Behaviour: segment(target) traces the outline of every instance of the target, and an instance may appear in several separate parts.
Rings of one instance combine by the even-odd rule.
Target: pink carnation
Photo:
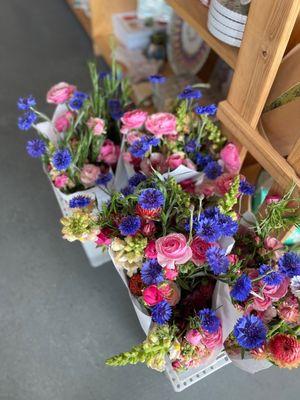
[[[67,184],[68,180],[68,176],[65,174],[60,174],[62,175],[58,175],[54,180],[54,183],[55,187],[60,188],[64,187]]]
[[[56,104],[60,104],[64,103],[68,100],[70,99],[76,89],[76,87],[67,83],[63,82],[61,82],[51,87],[47,94],[46,98],[48,103]]]
[[[160,112],[162,113],[159,113],[153,114],[147,118],[145,125],[146,129],[153,134],[160,137],[164,135],[175,135],[177,134],[176,129],[176,118],[173,114]]]
[[[203,331],[201,342],[211,351],[222,346],[223,338],[222,330],[222,326],[220,326],[217,332],[213,333],[210,333],[206,331]]]
[[[176,169],[178,167],[183,164],[183,156],[179,154],[173,154],[169,156],[166,161],[169,168],[172,170]]]
[[[148,113],[139,109],[131,111],[129,111],[125,113],[121,119],[122,123],[124,124],[126,128],[131,129],[136,129],[141,127],[145,122],[148,115]]]
[[[103,144],[100,150],[99,157],[98,155],[97,161],[103,161],[107,164],[109,165],[113,165],[117,163],[119,156],[120,152],[120,148],[119,146],[114,144],[110,139],[106,139]]]
[[[99,167],[92,164],[85,164],[82,169],[80,175],[80,179],[83,184],[87,187],[93,186],[95,183],[101,172]]]
[[[73,113],[69,111],[66,111],[66,112],[62,114],[55,120],[54,125],[56,130],[61,133],[66,131],[70,128],[72,117],[73,119]]]
[[[169,234],[156,240],[157,260],[161,266],[166,267],[174,268],[176,264],[183,264],[187,262],[192,256],[192,252],[191,248],[187,245],[186,237],[182,234],[174,233]]]
[[[145,253],[145,257],[149,259],[155,259],[157,256],[155,241],[153,240],[147,244],[147,245],[144,252]]]
[[[198,330],[196,329],[190,329],[186,334],[185,338],[191,345],[196,346],[200,343],[202,336]]]
[[[90,117],[87,123],[87,125],[93,132],[95,136],[99,136],[104,132],[105,124],[104,120],[100,118],[94,118]]]
[[[221,150],[220,155],[221,159],[222,159],[225,165],[226,170],[230,173],[237,173],[241,167],[241,163],[238,150],[236,146],[234,144],[230,143],[229,143]]]
[[[163,300],[163,296],[160,290],[155,285],[151,285],[143,290],[143,299],[148,306],[153,306],[159,303]]]

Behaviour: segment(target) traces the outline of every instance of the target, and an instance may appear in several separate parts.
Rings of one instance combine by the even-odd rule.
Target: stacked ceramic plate
[[[249,4],[244,5],[240,0],[211,0],[208,15],[208,29],[210,33],[223,42],[233,46],[240,47],[242,40],[245,27],[247,21],[247,17],[249,9]]]

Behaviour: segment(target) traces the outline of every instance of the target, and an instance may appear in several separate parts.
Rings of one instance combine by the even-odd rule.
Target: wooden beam
[[[288,163],[294,168],[295,172],[299,177],[300,175],[300,139],[298,139],[293,148],[287,159]]]

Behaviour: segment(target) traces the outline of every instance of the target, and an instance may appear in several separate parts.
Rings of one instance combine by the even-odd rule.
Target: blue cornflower
[[[69,105],[70,109],[74,110],[78,110],[81,109],[84,103],[84,102],[88,97],[88,95],[82,92],[76,91],[75,91],[72,97],[69,102]]]
[[[19,98],[17,104],[18,108],[21,110],[27,111],[31,109],[30,108],[35,106],[36,105],[36,101],[34,97],[31,95],[30,95],[26,98]]]
[[[229,265],[229,261],[224,250],[216,246],[211,246],[206,252],[206,258],[209,266],[215,275],[219,275],[227,272]]]
[[[199,115],[203,114],[210,115],[212,116],[216,114],[217,110],[217,106],[214,104],[210,104],[212,105],[202,106],[197,106],[194,108],[194,112]]]
[[[100,186],[101,185],[105,186],[112,180],[113,176],[111,172],[109,172],[105,174],[100,174],[96,181],[96,184]]]
[[[201,328],[206,331],[210,333],[213,333],[217,332],[220,326],[220,321],[215,312],[215,311],[212,310],[208,308],[206,308],[198,312],[198,315],[200,319]]]
[[[100,71],[98,76],[100,81],[101,81],[110,74],[108,73],[110,72]]]
[[[138,139],[139,140],[134,141],[130,147],[129,146],[128,150],[134,157],[139,158],[143,157],[148,150],[149,150],[150,146],[147,142],[143,141]]]
[[[238,320],[234,328],[233,333],[239,345],[244,348],[249,350],[261,347],[266,340],[266,334],[267,330],[261,319],[254,315],[248,315],[243,317]]]
[[[89,196],[79,195],[74,197],[69,201],[69,207],[72,208],[82,208],[86,207],[90,204],[92,200]]]
[[[156,209],[162,207],[164,203],[164,198],[163,194],[160,190],[156,189],[149,188],[142,191],[143,192],[139,195],[138,202],[138,203],[143,209],[150,210]]]
[[[121,192],[125,197],[130,195],[133,194],[135,189],[134,186],[129,185],[125,187],[126,188],[121,189]]]
[[[119,226],[118,225],[119,230],[123,236],[131,235],[135,235],[137,233],[141,226],[141,221],[140,217],[136,216],[126,216],[128,217],[123,217]]]
[[[212,157],[209,155],[205,155],[199,152],[200,153],[197,153],[195,157],[195,161],[197,165],[200,169],[204,169],[209,163],[213,161]]]
[[[218,225],[218,220],[204,217],[201,217],[195,227],[196,232],[199,237],[205,241],[211,243],[209,242],[214,242],[218,240],[221,237],[222,233],[220,230],[219,223]]]
[[[163,280],[164,282],[163,270],[159,263],[158,263],[156,259],[151,259],[143,263],[141,270],[141,277],[144,284],[149,286],[149,285],[161,283]]]
[[[34,124],[37,119],[37,115],[32,111],[30,110],[26,112],[23,115],[18,118],[18,126],[20,130],[24,130],[25,131],[29,130],[32,125],[33,124]]]
[[[148,78],[149,81],[154,84],[162,84],[166,82],[166,77],[163,76],[159,74],[155,74],[157,75],[150,75]]]
[[[243,301],[247,300],[248,297],[252,288],[252,283],[250,278],[246,274],[242,274],[237,280],[232,289],[230,294],[233,299],[239,301],[243,302]]]
[[[217,207],[209,207],[205,209],[201,215],[202,216],[204,216],[206,218],[210,218],[219,220],[221,213],[220,214],[220,209]]]
[[[141,140],[148,144],[149,145],[154,146],[154,147],[159,145],[160,143],[160,139],[153,136],[152,137],[145,135],[144,134],[141,138]]]
[[[60,150],[56,150],[52,158],[52,163],[56,170],[57,169],[59,171],[66,170],[70,165],[72,161],[72,159],[70,151],[67,149],[62,149]]]
[[[26,147],[27,152],[31,157],[36,158],[41,157],[46,151],[46,145],[44,141],[40,139],[34,139],[29,141],[28,140]]]
[[[223,214],[220,213],[218,220],[218,222],[222,236],[233,236],[237,233],[238,227],[238,223],[231,218],[230,216]]]
[[[280,272],[284,275],[290,278],[300,275],[300,257],[297,253],[293,252],[288,252],[283,255],[278,261],[279,271]]]
[[[166,323],[171,319],[172,315],[172,308],[166,300],[164,300],[159,303],[153,307],[151,309],[151,314],[152,320],[156,323],[161,325]]]
[[[112,99],[108,100],[108,107],[110,115],[114,120],[118,120],[122,117],[123,113],[120,101],[117,99]]]
[[[281,284],[284,278],[284,277],[281,273],[274,270],[269,266],[264,264],[262,264],[259,268],[259,273],[260,275],[264,275],[267,274],[266,276],[262,278],[262,281],[267,285],[272,286],[276,286]]]
[[[214,180],[222,174],[223,170],[222,166],[216,161],[210,161],[204,168],[204,172],[207,178],[211,180]]]
[[[187,153],[191,153],[195,152],[198,146],[197,141],[195,139],[191,139],[191,140],[187,142],[185,146],[185,150]]]
[[[242,194],[248,195],[250,196],[254,194],[255,190],[255,186],[251,184],[246,180],[244,179],[245,180],[241,180],[239,186],[239,192]]]
[[[193,230],[196,231],[198,230],[199,224],[199,220],[198,216],[194,216],[193,219]],[[186,232],[189,232],[190,230],[190,219],[189,217],[186,221],[184,228]]]
[[[202,96],[202,94],[200,90],[198,89],[196,89],[191,86],[187,86],[178,96],[178,97],[180,100],[189,99],[195,99],[197,100],[201,98]]]
[[[130,178],[129,177],[128,183],[129,185],[134,187],[138,186],[141,182],[145,181],[148,178],[142,173],[138,172]]]

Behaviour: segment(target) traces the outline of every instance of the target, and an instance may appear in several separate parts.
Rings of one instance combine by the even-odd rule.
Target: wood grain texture
[[[300,175],[300,139],[298,139],[287,159],[288,163],[294,168],[295,172],[299,177]]]
[[[200,0],[166,0],[167,3],[174,9],[176,13],[192,27],[196,30],[205,42],[225,61],[228,65],[234,69],[237,61],[238,49],[234,47],[228,45],[222,42],[216,38],[209,32],[207,28],[207,24],[208,8],[201,4]]]
[[[252,0],[250,10],[242,44],[239,54],[232,83],[229,91],[228,100],[235,109],[248,123],[252,128],[256,127],[266,100],[280,64],[300,9],[300,0]]]
[[[87,34],[91,37],[91,21],[85,14],[81,9],[75,8],[74,8],[73,4],[73,0],[66,0],[66,1],[77,18],[83,27]]]

